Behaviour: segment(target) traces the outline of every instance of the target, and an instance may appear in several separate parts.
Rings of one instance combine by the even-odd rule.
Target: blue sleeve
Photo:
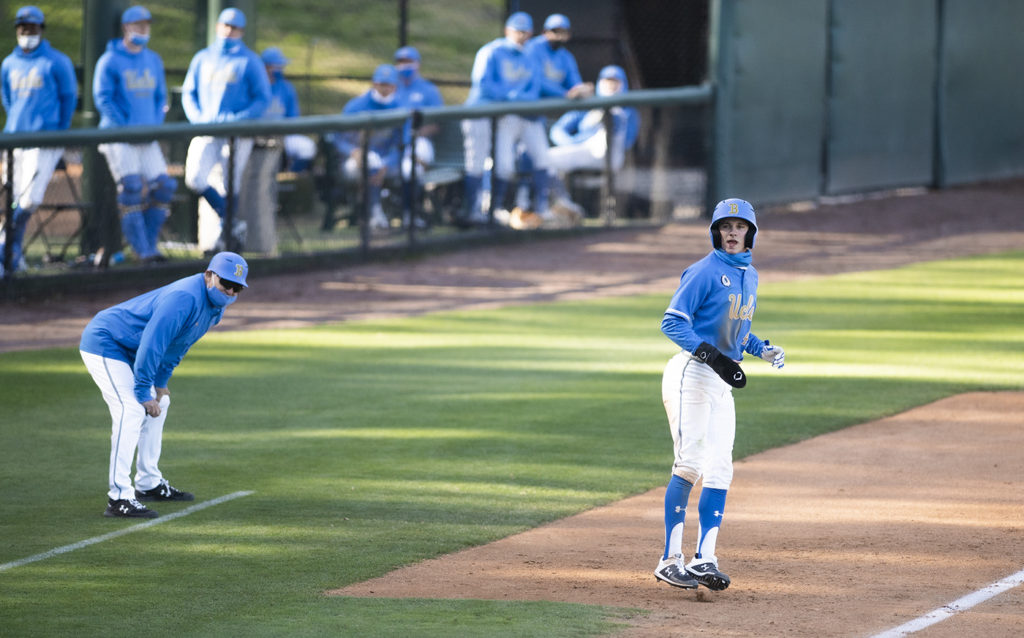
[[[425,90],[424,93],[425,97],[423,105],[428,107],[443,106],[444,104],[443,96],[437,86],[431,83],[429,86],[429,90]]]
[[[752,332],[748,334],[744,344],[743,350],[748,353],[754,356],[760,357],[765,349],[765,343]]]
[[[570,111],[563,114],[552,126],[549,133],[549,136],[553,144],[560,146],[569,145],[575,143],[575,136],[578,131],[578,127],[579,123],[585,115],[585,111]]]
[[[59,130],[69,129],[73,114],[77,105],[77,82],[73,66],[70,59],[65,55],[61,54],[57,67],[58,98],[60,102],[60,113]]]
[[[342,155],[346,157],[356,148],[360,146],[359,141],[359,131],[354,131],[350,130],[337,133],[333,139],[335,146]],[[343,108],[342,114],[354,114],[363,111],[361,96],[358,96],[349,100]]]
[[[198,78],[202,61],[203,52],[199,51],[193,58],[190,64],[183,82],[181,99],[183,109],[187,119],[193,123],[199,123],[202,113],[199,103],[199,95]]]
[[[505,101],[504,86],[499,76],[497,67],[495,51],[491,50],[486,60],[480,78],[480,88],[481,96],[490,101]]]
[[[163,123],[166,116],[168,101],[168,95],[165,70],[161,59],[156,55],[154,66],[157,73],[157,86],[154,95],[155,106],[159,124]]]
[[[11,101],[8,80],[8,69],[6,64],[3,64],[0,68],[0,84],[2,84],[2,104],[5,111],[10,111]]]
[[[250,54],[250,63],[246,65],[246,77],[249,100],[249,106],[236,114],[236,119],[256,119],[260,118],[272,99],[270,84],[263,62],[254,54]]]
[[[666,313],[663,317],[661,325],[661,329],[664,334],[677,345],[685,351],[692,353],[697,349],[702,342],[693,329],[692,322],[684,317],[674,314]]]
[[[116,80],[117,74],[112,64],[113,56],[103,54],[97,63],[93,85],[93,93],[95,106],[103,118],[108,120],[118,127],[125,125],[127,118],[118,107],[114,99],[116,88]]]
[[[578,65],[575,57],[570,54],[567,54],[568,66],[568,70],[566,79],[567,83],[566,90],[570,89],[582,83],[582,77],[579,71]]]
[[[136,399],[141,403],[152,399],[150,390],[151,386],[164,387],[171,374],[165,366],[165,358],[174,339],[187,324],[195,303],[195,298],[184,291],[178,291],[163,296],[156,301],[151,317],[143,330],[136,356],[134,366]]]
[[[298,101],[297,92],[293,85],[290,82],[285,84],[285,97],[284,102],[285,118],[299,117],[301,115]]]

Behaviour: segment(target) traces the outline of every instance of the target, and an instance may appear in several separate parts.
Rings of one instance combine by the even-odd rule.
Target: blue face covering
[[[130,33],[129,36],[129,40],[133,45],[138,46],[146,46],[150,38],[150,34]]]
[[[275,81],[279,81],[284,79],[284,71],[281,69],[276,69],[271,72],[271,76]]]
[[[215,285],[207,288],[209,301],[216,307],[224,308],[234,303],[237,299],[237,295],[233,296],[229,295]]]
[[[403,80],[407,82],[415,78],[417,72],[416,68],[411,66],[406,68],[400,67],[397,69],[399,77]]]
[[[216,44],[216,49],[222,53],[227,52],[235,47],[241,40],[238,38],[218,38]]]

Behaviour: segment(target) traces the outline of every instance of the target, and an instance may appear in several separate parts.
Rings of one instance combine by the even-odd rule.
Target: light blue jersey
[[[164,122],[167,103],[167,89],[163,63],[160,55],[145,46],[137,53],[130,52],[121,39],[109,41],[106,50],[97,62],[93,85],[93,93],[96,106],[101,115],[99,128],[130,126],[160,125]]]
[[[499,102],[516,102],[537,100],[540,94],[540,84],[539,71],[533,58],[527,55],[524,47],[519,46],[506,38],[499,38],[485,45],[479,50],[475,60],[472,75],[472,87],[466,101],[466,105]]]
[[[702,342],[707,342],[735,361],[742,360],[744,351],[759,357],[764,348],[763,342],[750,331],[752,318],[756,309],[757,271],[752,265],[738,266],[728,261],[722,250],[714,250],[709,254],[686,269],[681,276],[680,284],[666,310],[662,325],[663,332],[685,351],[693,353]]]
[[[2,103],[7,115],[4,132],[30,132],[46,130],[63,130],[69,128],[77,100],[77,83],[73,66],[68,56],[53,48],[44,38],[36,48],[28,53],[16,46],[13,52],[5,58],[0,66],[0,81],[2,85]]]
[[[264,119],[278,119],[300,117],[300,109],[296,90],[290,81],[286,80],[281,73],[271,84],[271,100],[263,115]]]
[[[575,57],[565,47],[552,48],[546,37],[542,34],[535,37],[528,41],[525,47],[527,54],[533,58],[540,73],[539,97],[565,97],[567,92],[574,87],[582,83],[582,80]]]
[[[397,170],[400,156],[400,150],[404,137],[404,127],[389,128],[373,130],[370,135],[369,150],[376,152],[390,169]],[[393,98],[385,103],[375,99],[372,89],[348,101],[342,111],[343,114],[353,114],[372,111],[381,111],[405,107],[398,98],[397,92],[392,94]],[[355,148],[360,146],[360,130],[343,132],[335,137],[335,143],[340,153],[347,157]]]
[[[225,122],[261,118],[271,99],[271,90],[264,64],[258,55],[247,48],[242,41],[226,43],[223,39],[198,52],[191,61],[182,88],[182,103],[187,119],[193,123]]]
[[[443,106],[444,102],[440,92],[436,85],[421,76],[417,75],[407,84],[400,82],[397,87],[399,100],[405,108],[418,109]]]
[[[220,321],[224,308],[216,306],[210,301],[203,274],[199,273],[179,280],[101,311],[86,326],[80,342],[80,350],[107,358],[123,361],[133,367],[135,379],[135,397],[141,404],[152,399],[151,387],[166,388],[174,370],[188,351],[209,329]]]

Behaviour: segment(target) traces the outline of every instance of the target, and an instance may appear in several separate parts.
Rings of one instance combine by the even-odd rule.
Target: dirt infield
[[[944,400],[919,409],[738,461],[719,553],[735,584],[723,593],[688,592],[655,583],[651,571],[661,550],[663,488],[480,547],[420,564],[331,593],[356,596],[554,600],[642,609],[632,618],[626,636],[866,636],[903,623],[1024,568],[1024,429],[1024,393],[977,393]],[[647,230],[615,230],[591,235],[466,251],[422,260],[257,279],[218,329],[273,328],[454,309],[653,292],[671,296],[682,268],[709,250],[706,222],[695,220]],[[818,207],[807,212],[761,210],[755,262],[763,282],[892,267],[920,261],[1024,249],[1024,179],[1010,182]],[[124,293],[0,306],[0,351],[76,344],[82,328],[95,311],[130,296]],[[1024,635],[1024,587],[1019,587],[918,634],[931,637],[978,634],[995,637]],[[693,525],[689,526],[685,547],[692,547]]]
[[[662,550],[663,487],[480,547],[420,563],[378,578],[330,592],[334,595],[556,601],[638,608],[647,613],[630,618],[629,637],[692,635],[721,636],[864,636],[895,627],[1024,568],[1024,456],[1020,452],[1024,393],[975,393],[946,399],[908,412],[739,460],[719,543],[722,567],[734,580],[726,592],[684,591],[655,582],[652,573]],[[1024,636],[1024,588],[1016,588],[921,634],[925,636],[982,635],[992,637]],[[695,531],[691,523],[684,536],[684,547],[693,547]]]

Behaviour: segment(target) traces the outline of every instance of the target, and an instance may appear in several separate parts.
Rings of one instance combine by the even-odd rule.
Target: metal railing
[[[419,127],[425,124],[488,118],[491,122],[491,159],[495,152],[496,121],[504,115],[538,116],[560,114],[568,111],[603,109],[606,133],[611,125],[611,110],[616,107],[708,106],[713,96],[711,84],[703,85],[665,89],[637,90],[614,96],[574,100],[548,99],[519,104],[495,103],[470,106],[459,105],[430,108],[414,111],[405,108],[348,115],[319,115],[276,120],[250,120],[209,124],[167,123],[159,126],[131,127],[108,129],[76,129],[0,135],[0,153],[6,154],[8,173],[13,165],[13,150],[17,148],[50,147],[92,147],[104,143],[140,143],[154,141],[185,141],[198,136],[229,138],[234,148],[234,139],[295,134],[322,134],[356,130],[367,131],[374,129],[411,125],[413,150]],[[605,153],[604,181],[601,194],[602,210],[601,216],[608,225],[614,221],[614,172],[611,165],[611,153]],[[360,250],[365,253],[370,250],[370,202],[364,195],[360,204]],[[9,175],[5,186],[7,207],[5,226],[9,226],[13,212],[12,181]],[[228,204],[224,221],[225,228],[231,228],[235,194],[230,184],[227,189]],[[369,170],[364,160],[360,178],[361,193],[368,193]],[[7,242],[3,257],[5,278],[10,276],[11,242]],[[409,245],[416,244],[416,224],[410,223],[407,228]],[[490,227],[494,227],[494,202],[492,197],[488,213]],[[410,179],[414,188],[418,178],[414,157]],[[364,158],[368,149],[369,135],[362,135]],[[228,170],[226,180],[233,180],[233,170]],[[706,165],[709,171],[715,162],[707,161]]]

